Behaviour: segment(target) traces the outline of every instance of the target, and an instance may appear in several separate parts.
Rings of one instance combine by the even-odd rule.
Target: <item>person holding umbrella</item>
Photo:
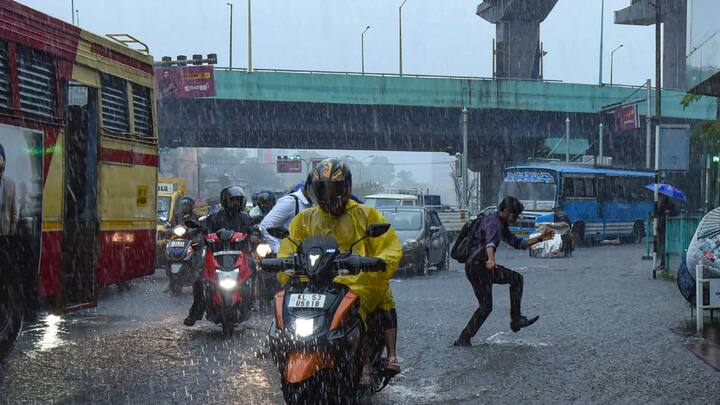
[[[676,188],[668,184],[661,183],[658,185],[654,183],[647,186],[647,188],[654,191],[657,187],[658,195],[658,199],[655,205],[655,219],[657,222],[657,230],[654,241],[655,247],[655,251],[659,260],[658,267],[662,270],[667,269],[667,263],[665,263],[665,236],[667,217],[677,215],[678,211],[672,199],[676,199],[683,202],[686,200],[685,194]]]

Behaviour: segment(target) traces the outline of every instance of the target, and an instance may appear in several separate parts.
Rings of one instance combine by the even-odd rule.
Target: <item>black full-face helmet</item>
[[[223,189],[220,194],[220,201],[223,208],[230,213],[236,214],[244,211],[246,202],[244,192],[242,188],[238,186],[228,186]]]
[[[315,204],[324,211],[334,216],[341,216],[345,211],[347,202],[350,197],[352,190],[352,176],[349,166],[341,160],[337,159],[326,159],[319,163],[311,173],[309,193]]]
[[[181,211],[184,215],[188,215],[192,213],[194,209],[195,203],[195,202],[191,197],[187,196],[183,196],[180,200],[179,203],[181,210]]]
[[[271,191],[264,190],[259,192],[255,194],[256,199],[255,204],[261,209],[264,214],[267,214],[274,206],[276,202],[276,198],[275,194]]]

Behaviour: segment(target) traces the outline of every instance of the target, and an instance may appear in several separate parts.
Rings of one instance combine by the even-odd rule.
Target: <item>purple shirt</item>
[[[494,247],[496,251],[501,239],[516,249],[527,249],[528,245],[527,239],[521,239],[512,234],[508,226],[504,225],[498,214],[483,216],[479,225],[475,230],[475,236],[474,238],[476,242],[475,247],[485,250],[489,247]]]

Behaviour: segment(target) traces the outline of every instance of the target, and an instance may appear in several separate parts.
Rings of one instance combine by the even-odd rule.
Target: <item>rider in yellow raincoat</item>
[[[327,159],[319,164],[311,175],[310,194],[317,206],[302,211],[295,217],[290,225],[290,238],[299,244],[308,237],[315,236],[331,237],[336,240],[341,251],[348,251],[352,243],[362,238],[370,224],[387,222],[376,209],[357,203],[350,199],[351,185],[351,177],[350,170],[344,162],[336,159]],[[347,286],[360,296],[360,313],[364,320],[372,313],[379,309],[386,312],[391,319],[389,323],[385,322],[385,332],[388,349],[388,366],[399,372],[395,351],[397,328],[395,305],[388,280],[395,274],[402,255],[402,247],[395,230],[391,228],[388,232],[378,238],[368,238],[356,245],[352,253],[364,256],[381,257],[386,263],[386,271],[361,273],[357,275],[337,276],[333,281]],[[277,257],[286,257],[295,252],[295,246],[286,238],[281,244]],[[278,277],[282,285],[288,281],[288,277],[281,272]]]

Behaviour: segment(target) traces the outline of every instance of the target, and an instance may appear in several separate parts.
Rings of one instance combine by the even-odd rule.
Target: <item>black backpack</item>
[[[471,255],[471,251],[475,237],[475,230],[484,216],[483,214],[479,214],[476,218],[465,223],[462,228],[452,247],[450,254],[451,257],[460,263],[465,263]]]

